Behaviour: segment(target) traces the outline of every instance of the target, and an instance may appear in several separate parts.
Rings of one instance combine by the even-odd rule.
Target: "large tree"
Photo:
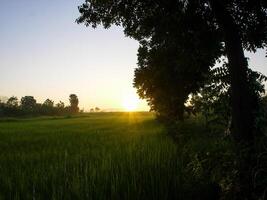
[[[211,55],[218,55],[214,53],[219,50],[215,48],[193,49],[187,44],[192,40],[196,43],[200,43],[206,47],[212,46],[219,47],[221,43],[225,50],[221,55],[227,55],[229,62],[233,95],[232,108],[233,112],[234,136],[237,140],[245,140],[250,141],[252,136],[253,125],[251,117],[250,95],[248,90],[247,71],[247,62],[244,56],[243,47],[248,50],[254,50],[257,48],[266,46],[267,37],[266,28],[266,5],[261,0],[255,1],[244,0],[240,1],[233,1],[226,0],[222,1],[214,0],[208,0],[196,1],[192,0],[184,1],[171,0],[167,1],[161,0],[151,0],[145,1],[135,0],[131,1],[109,0],[102,1],[92,0],[88,0],[79,8],[81,15],[77,22],[83,22],[87,25],[91,25],[95,27],[101,23],[107,28],[113,24],[122,25],[124,28],[125,34],[138,40],[142,43],[144,41],[153,41],[150,47],[154,48],[156,44],[160,44],[168,42],[168,38],[176,38],[174,45],[180,46],[180,52],[185,51],[192,50],[191,59],[198,53],[204,56]],[[203,68],[199,71],[204,71],[208,69]],[[195,68],[199,65],[196,63]],[[189,51],[187,55],[191,55]],[[215,64],[212,61],[211,65]],[[182,67],[189,67],[185,65]]]
[[[222,46],[223,50],[220,56],[227,56],[229,65],[231,88],[232,94],[231,101],[233,124],[233,128],[232,135],[236,144],[239,157],[239,167],[240,171],[239,182],[242,183],[239,188],[240,192],[239,199],[251,198],[251,191],[252,187],[250,179],[251,171],[251,158],[254,135],[253,98],[253,93],[250,89],[248,75],[248,65],[247,60],[244,55],[244,50],[254,51],[258,48],[266,47],[267,43],[267,10],[266,1],[262,0],[201,0],[197,1],[193,0],[148,0],[144,1],[138,0],[126,1],[122,0],[87,0],[79,9],[81,16],[77,21],[93,27],[101,24],[106,28],[114,24],[123,26],[125,34],[139,41],[142,47],[143,42],[149,43],[149,48],[153,49],[158,45],[164,44],[167,38],[176,38],[175,45],[179,46],[180,53],[190,50],[190,40],[192,40],[201,47],[194,50],[192,56],[198,55],[202,57],[211,56],[217,57],[218,48]],[[210,61],[210,66],[206,66],[199,69],[197,64],[195,64],[195,71],[199,70],[199,74],[205,71],[215,63]],[[205,32],[209,33],[208,37],[211,41],[202,42]],[[187,65],[181,65],[182,68],[187,68]],[[244,149],[248,149],[244,155]],[[211,46],[211,48],[201,48]],[[189,78],[185,76],[184,79]]]

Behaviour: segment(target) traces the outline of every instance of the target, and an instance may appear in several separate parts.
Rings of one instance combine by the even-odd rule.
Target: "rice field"
[[[178,145],[168,136],[164,127],[155,120],[153,114],[149,113],[95,113],[69,117],[44,117],[24,119],[0,119],[0,199],[94,199],[98,200],[111,199],[161,199],[207,199],[207,195],[211,198],[209,179],[202,183],[196,178],[194,169],[197,164],[192,163],[192,149],[189,144],[198,143],[201,147],[207,141],[202,140],[203,144],[190,140],[182,145]],[[213,141],[212,145],[216,146],[216,142]]]

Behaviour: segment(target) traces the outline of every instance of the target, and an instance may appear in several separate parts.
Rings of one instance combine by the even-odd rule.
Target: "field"
[[[184,135],[191,135],[178,139],[183,142],[175,143],[167,134],[163,126],[156,121],[152,113],[98,113],[69,117],[45,117],[25,119],[1,119],[0,124],[0,199],[136,199],[214,199],[213,194],[215,190],[211,180],[205,177],[203,166],[198,158],[202,155],[208,155],[207,148],[218,152],[227,145],[211,136],[195,138],[194,133],[199,134],[201,129],[191,124],[187,124],[180,128]],[[218,159],[215,165],[221,165]]]

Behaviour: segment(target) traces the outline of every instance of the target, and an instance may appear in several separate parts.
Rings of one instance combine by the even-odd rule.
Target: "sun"
[[[134,111],[137,109],[139,100],[137,96],[133,94],[128,94],[124,96],[122,103],[124,110],[129,112]]]

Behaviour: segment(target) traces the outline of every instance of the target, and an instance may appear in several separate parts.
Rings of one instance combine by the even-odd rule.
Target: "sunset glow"
[[[137,67],[137,53],[139,46],[138,41],[125,36],[123,27],[119,26],[112,26],[107,30],[100,26],[96,29],[87,28],[82,25],[78,25],[75,20],[79,15],[79,10],[76,8],[85,0],[71,1],[66,1],[62,0],[54,1],[40,1],[32,0],[22,1],[16,0],[10,1],[6,0],[1,7],[0,17],[1,33],[0,41],[1,45],[0,52],[1,68],[0,79],[0,98],[6,99],[12,96],[16,96],[19,100],[26,95],[34,96],[38,103],[42,103],[48,98],[53,100],[55,104],[61,101],[65,103],[65,107],[69,105],[68,96],[73,93],[77,95],[79,99],[79,108],[87,112],[92,108],[98,107],[103,111],[119,111],[123,110],[128,111],[149,111],[150,109],[145,100],[140,100],[135,93],[131,95],[127,95],[133,88],[134,71]],[[259,71],[267,76],[267,59],[265,56],[265,50],[258,50],[256,54],[245,52],[246,56],[250,58],[248,61],[253,70]],[[37,11],[42,7],[42,12]]]
[[[137,96],[137,95],[132,94],[128,94],[124,96],[122,103],[124,110],[129,112],[133,111],[137,111],[136,110],[138,106],[139,100]]]

